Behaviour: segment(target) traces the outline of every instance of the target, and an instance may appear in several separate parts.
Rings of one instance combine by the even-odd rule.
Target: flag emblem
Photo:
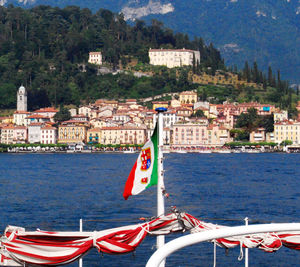
[[[148,182],[148,177],[145,177],[141,179],[141,183],[143,184],[147,184]]]
[[[126,182],[123,195],[125,199],[132,195],[136,195],[138,194],[150,186],[157,185],[158,177],[157,163],[158,155],[158,130],[156,126],[151,137],[142,148],[140,153],[131,170]]]
[[[149,146],[148,148],[144,149],[142,149],[141,154],[141,162],[142,162],[141,166],[141,170],[144,171],[148,170],[151,166],[151,150]]]

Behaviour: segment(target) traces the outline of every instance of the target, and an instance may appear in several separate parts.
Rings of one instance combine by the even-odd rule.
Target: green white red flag
[[[156,124],[156,126],[150,140],[148,140],[142,148],[140,153],[130,173],[126,182],[123,197],[127,200],[130,195],[136,195],[138,194],[147,188],[153,185],[157,185],[158,177],[157,167],[158,149],[158,128]]]

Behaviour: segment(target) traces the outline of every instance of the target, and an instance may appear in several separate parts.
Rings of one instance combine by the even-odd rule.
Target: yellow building
[[[87,142],[90,143],[100,143],[101,137],[101,129],[99,128],[92,128],[87,131]]]
[[[193,104],[197,102],[197,93],[192,91],[184,91],[179,94],[179,100],[181,104]]]
[[[211,146],[223,146],[225,143],[233,141],[232,140],[232,138],[230,138],[230,132],[228,128],[222,126],[214,125],[213,126],[212,124],[207,127],[208,135],[208,144]]]
[[[278,122],[274,124],[274,135],[275,141],[278,145],[279,144],[284,141],[289,140],[293,142],[293,144],[300,144],[300,122],[296,121],[281,121],[283,122]]]
[[[168,108],[169,104],[168,106],[168,101],[152,101],[153,109],[154,110],[157,108],[161,107],[166,108]]]
[[[86,122],[81,122],[72,120],[70,121],[66,121],[61,123],[58,128],[58,143],[70,144],[75,143],[79,143],[86,142],[87,133],[88,125]]]

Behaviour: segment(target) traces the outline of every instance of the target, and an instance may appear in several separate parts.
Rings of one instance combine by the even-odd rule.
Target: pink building
[[[41,144],[56,144],[57,140],[57,128],[50,126],[47,125],[41,128]]]
[[[27,127],[23,126],[15,126],[9,125],[11,126],[6,126],[2,127],[1,132],[1,143],[10,144],[25,143],[27,140]]]
[[[175,123],[172,128],[171,139],[171,143],[174,148],[178,147],[179,148],[190,148],[194,146],[208,145],[207,124],[204,124],[188,122],[189,123]]]

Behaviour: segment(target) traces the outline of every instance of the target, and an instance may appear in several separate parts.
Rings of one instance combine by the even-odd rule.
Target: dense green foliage
[[[88,9],[71,6],[63,9],[46,6],[42,6],[26,9],[10,6],[6,8],[0,6],[0,108],[11,108],[15,107],[17,89],[22,84],[28,89],[28,105],[30,109],[63,103],[79,105],[83,101],[88,101],[102,97],[111,98],[117,98],[149,96],[165,92],[187,90],[189,85],[186,74],[176,79],[176,74],[166,71],[151,77],[137,78],[131,74],[103,75],[97,75],[97,67],[87,64],[89,51],[102,51],[104,58],[111,68],[116,68],[120,61],[125,65],[134,57],[144,64],[148,62],[148,49],[161,47],[197,49],[201,51],[202,60],[201,67],[205,68],[209,66],[214,70],[224,67],[220,54],[212,45],[206,46],[200,37],[190,41],[187,35],[180,33],[175,34],[169,29],[164,28],[160,22],[153,20],[151,26],[146,26],[143,21],[136,21],[135,26],[129,26],[124,20],[123,16],[102,9],[94,14]]]
[[[61,121],[66,121],[71,119],[71,115],[68,109],[66,108],[61,104],[60,107],[59,111],[54,115],[54,121],[58,123],[63,122]]]
[[[235,148],[244,146],[255,147],[268,146],[273,147],[277,146],[277,144],[273,142],[261,142],[257,143],[245,142],[229,142],[231,143],[227,143],[226,146],[230,146],[230,148]]]
[[[255,129],[259,127],[261,127],[265,128],[267,132],[273,132],[274,128],[273,129],[274,122],[273,115],[258,116],[257,111],[255,108],[250,108],[247,113],[243,113],[239,116],[238,116],[235,127],[238,128],[242,128],[246,129],[249,133]]]

